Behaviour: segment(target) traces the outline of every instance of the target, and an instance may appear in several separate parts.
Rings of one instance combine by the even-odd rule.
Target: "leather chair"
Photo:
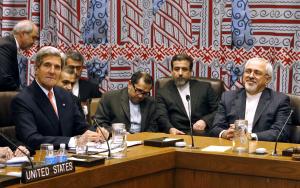
[[[221,95],[225,90],[225,86],[223,81],[218,79],[207,78],[201,77],[194,77],[191,79],[197,80],[201,82],[207,82],[211,84],[212,88],[216,93],[220,98],[221,96]],[[155,92],[156,92],[158,88],[162,88],[166,83],[172,80],[172,78],[170,77],[165,77],[157,80],[155,84]]]
[[[300,143],[300,96],[295,95],[291,94],[286,94],[289,96],[290,100],[291,107],[293,111],[292,118],[292,125],[290,135],[290,142],[295,143]]]
[[[87,120],[90,125],[93,124],[92,119],[92,118],[95,114],[97,110],[98,105],[101,100],[101,98],[91,98],[90,100],[89,98],[88,107],[88,115]]]
[[[10,106],[12,99],[19,93],[14,91],[13,91],[10,91],[6,92],[0,92],[0,131],[10,138],[16,139],[15,129],[15,125],[13,123],[13,118],[11,114],[11,111]]]

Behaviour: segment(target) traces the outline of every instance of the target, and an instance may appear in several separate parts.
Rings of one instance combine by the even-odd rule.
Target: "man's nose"
[[[179,75],[182,75],[182,69],[179,69]]]
[[[68,91],[71,91],[72,89],[72,84],[67,84],[66,86]]]

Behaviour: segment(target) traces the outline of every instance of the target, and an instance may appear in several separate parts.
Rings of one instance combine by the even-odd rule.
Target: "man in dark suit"
[[[70,93],[59,87],[55,87],[61,72],[62,62],[61,54],[59,50],[53,47],[48,46],[40,49],[36,56],[36,60],[35,79],[31,85],[21,91],[12,101],[12,113],[16,127],[17,138],[28,146],[35,149],[39,149],[40,144],[45,143],[51,143],[58,147],[60,143],[70,144],[74,146],[76,141],[74,136],[77,135],[83,134],[82,138],[87,137],[91,141],[98,141],[103,140],[102,135],[92,131],[87,130],[88,126],[83,118],[80,114],[78,108],[73,101],[71,93]]]
[[[235,120],[244,119],[248,121],[248,132],[250,137],[260,140],[269,141],[275,141],[278,135],[289,115],[291,111],[289,97],[283,94],[275,92],[268,88],[266,88],[272,77],[273,72],[272,65],[267,60],[260,58],[253,58],[248,60],[244,67],[243,80],[244,88],[234,91],[230,91],[223,93],[214,122],[214,127],[211,131],[211,136],[221,137],[227,139],[232,139],[234,134],[234,128],[233,124]],[[279,140],[284,141],[288,139],[290,122],[289,120],[288,123],[284,130]]]
[[[193,131],[198,134],[206,134],[211,127],[215,112],[217,109],[218,98],[209,83],[199,82],[191,79],[193,64],[193,59],[189,56],[185,54],[178,54],[173,57],[171,61],[172,73],[173,80],[169,81],[163,88],[158,89],[156,98],[157,100],[157,109],[159,117],[158,121],[162,131],[172,134],[183,134],[190,133],[189,110],[191,113],[191,119]],[[186,95],[190,96],[190,105],[187,103]]]
[[[74,85],[73,90],[73,94],[78,97],[82,103],[86,103],[88,99],[101,97],[101,93],[99,90],[99,85],[95,84],[88,80],[81,79],[81,75],[83,67],[84,59],[82,55],[78,52],[76,51],[70,51],[66,53],[66,65],[73,67],[76,73],[76,82]]]
[[[95,116],[100,125],[105,126],[109,131],[111,128],[111,123],[125,123],[127,132],[133,133],[149,131],[157,131],[156,119],[155,110],[155,103],[153,98],[149,96],[152,88],[153,82],[151,77],[148,73],[142,72],[135,72],[132,76],[128,83],[128,87],[120,90],[112,91],[105,93],[99,103]]]
[[[20,85],[20,81],[18,64],[18,60],[17,58],[18,54],[18,50],[24,50],[28,49],[33,46],[33,45],[38,38],[38,27],[32,22],[28,20],[23,20],[25,21],[18,22],[15,26],[13,30],[13,35],[5,36],[7,37],[0,38],[0,91],[11,91],[18,90]]]
[[[64,66],[60,75],[59,79],[57,83],[57,87],[58,86],[62,88],[63,88],[71,93],[74,85],[76,81],[76,76],[75,72],[73,68],[67,65],[65,66]],[[82,107],[79,98],[72,94],[73,100],[74,102],[78,107],[80,111],[80,112],[84,118],[88,114],[87,111],[87,105],[86,107],[85,105],[86,109],[83,109],[83,105]]]

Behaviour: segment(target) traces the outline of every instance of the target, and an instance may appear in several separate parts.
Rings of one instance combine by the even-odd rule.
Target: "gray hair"
[[[61,66],[63,66],[63,61],[61,56],[61,52],[56,48],[51,46],[46,46],[44,47],[43,47],[37,52],[35,62],[35,66],[38,67],[43,63],[43,58],[49,56],[55,56],[60,57],[61,61]]]
[[[265,63],[266,65],[266,71],[267,75],[269,75],[272,79],[273,75],[273,68],[271,63],[267,60],[263,58],[262,58],[254,57],[256,58],[252,58],[247,61],[244,67],[246,67],[249,63],[258,61],[261,62]]]
[[[19,22],[14,26],[13,30],[13,34],[15,35],[20,33],[21,32],[26,32],[31,33],[33,30],[35,25],[32,21],[28,20],[24,20]]]

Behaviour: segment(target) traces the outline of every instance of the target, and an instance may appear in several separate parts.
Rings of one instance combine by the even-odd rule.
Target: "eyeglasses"
[[[133,88],[134,88],[135,92],[137,95],[150,96],[150,92],[146,92],[138,88],[136,88],[134,84],[132,84]]]
[[[247,69],[243,72],[245,73],[243,74],[250,75],[253,73],[253,76],[258,77],[264,76],[268,74],[265,74],[262,72],[258,70],[255,70]]]

